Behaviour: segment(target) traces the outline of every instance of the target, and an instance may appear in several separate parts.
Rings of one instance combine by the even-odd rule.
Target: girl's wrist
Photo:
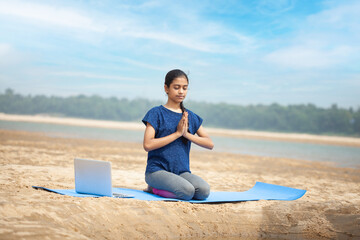
[[[186,138],[188,138],[188,137],[190,133],[187,131],[182,135]]]
[[[175,132],[176,138],[178,138],[182,136],[182,133],[178,131]]]

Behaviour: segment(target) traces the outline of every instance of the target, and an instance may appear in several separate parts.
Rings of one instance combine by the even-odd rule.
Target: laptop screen
[[[75,188],[76,192],[81,193],[98,195],[111,197],[112,195],[111,167],[111,162],[102,161],[96,160],[84,159],[74,158],[75,180]]]

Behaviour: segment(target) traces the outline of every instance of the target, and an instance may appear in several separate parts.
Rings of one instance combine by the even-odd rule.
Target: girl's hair
[[[185,77],[188,83],[189,81],[187,74],[182,71],[183,70],[177,69],[175,69],[168,72],[165,77],[165,85],[169,88],[174,79],[181,77]],[[180,107],[183,113],[187,110],[185,108],[182,101],[180,104]]]

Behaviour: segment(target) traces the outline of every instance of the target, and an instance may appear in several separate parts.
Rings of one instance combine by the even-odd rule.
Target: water
[[[261,156],[278,157],[308,160],[315,161],[336,162],[339,166],[348,167],[360,167],[360,148],[358,147],[343,146],[307,143],[295,142],[288,142],[272,140],[250,139],[246,139],[222,137],[212,137],[219,150],[230,152],[252,155]]]
[[[342,167],[351,167],[360,168],[360,147],[341,146],[293,142],[288,142],[272,140],[250,139],[227,137],[212,136],[215,146],[214,151],[237,153],[258,156],[280,157],[305,160],[333,162]],[[15,130],[38,132],[43,132],[50,136],[58,137],[73,138],[100,139],[107,140],[133,142],[142,143],[144,131],[99,128],[52,124],[24,122],[0,121],[0,129]],[[191,147],[198,150],[202,149],[194,144]]]

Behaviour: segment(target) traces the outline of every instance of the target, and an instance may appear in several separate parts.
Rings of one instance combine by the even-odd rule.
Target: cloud
[[[137,81],[141,80],[139,78],[125,77],[118,76],[112,75],[108,75],[98,74],[87,72],[72,72],[65,71],[61,72],[54,72],[48,73],[51,75],[69,77],[78,77],[88,79],[96,79],[107,80],[126,81]]]
[[[156,42],[161,42],[191,50],[212,53],[232,53],[249,48],[254,41],[250,37],[235,31],[228,29],[223,25],[200,16],[198,12],[186,9],[187,6],[179,5],[174,6],[170,5],[159,7],[160,2],[154,2],[131,7],[124,5],[117,6],[121,9],[121,14],[105,14],[95,9],[79,9],[72,7],[57,6],[20,1],[0,1],[0,15],[15,18],[37,26],[49,26],[51,31],[61,33],[66,33],[71,37],[80,37],[85,42],[87,37],[89,42],[94,38],[104,37],[122,40],[148,40]],[[153,10],[160,15],[171,12],[171,19],[162,19],[152,13]],[[77,31],[77,36],[70,35],[66,29],[72,29]],[[86,35],[86,37],[81,37],[82,32],[89,33],[93,33],[93,37]],[[139,9],[146,12],[143,14],[138,14]]]
[[[2,43],[0,43],[0,59],[3,59],[10,53],[12,49],[10,44]]]
[[[275,0],[277,1],[271,0],[262,0],[258,1],[257,9],[261,14],[273,16],[286,12],[294,8],[295,4],[295,0]]]
[[[47,25],[53,25],[63,27],[80,29],[98,32],[103,32],[105,29],[105,27],[96,23],[93,19],[80,12],[69,8],[59,7],[41,4],[27,2],[9,1],[0,1],[0,14],[20,18],[26,19],[28,21],[34,21],[40,24]]]
[[[132,65],[141,67],[142,68],[154,70],[159,71],[163,71],[164,69],[163,67],[142,62],[127,58],[121,58],[121,62],[122,61],[126,63],[128,63]]]
[[[353,32],[357,31],[358,35],[360,28],[360,17],[359,13],[360,9],[360,1],[348,1],[346,2],[336,2],[342,4],[338,5],[330,6],[330,8],[308,17],[307,21],[313,25],[323,27],[321,26],[327,25],[334,29],[345,29],[350,30]]]
[[[360,3],[354,2],[350,4],[338,6],[333,6],[318,13],[308,16],[302,24],[290,34],[282,40],[282,47],[273,50],[264,55],[263,59],[266,63],[280,67],[302,70],[307,69],[320,69],[341,68],[345,68],[359,61],[360,23]]]
[[[10,66],[15,66],[23,62],[24,58],[23,54],[22,54],[15,49],[14,48],[11,44],[5,43],[0,43],[0,69],[4,69],[9,67]]]
[[[294,46],[277,50],[265,56],[263,59],[264,60],[269,63],[284,67],[288,67],[294,69],[322,68],[329,68],[341,64],[346,63],[348,58],[352,53],[352,48],[345,46],[340,46],[330,50],[318,48],[314,48],[314,46],[305,46],[302,45],[298,46]]]

